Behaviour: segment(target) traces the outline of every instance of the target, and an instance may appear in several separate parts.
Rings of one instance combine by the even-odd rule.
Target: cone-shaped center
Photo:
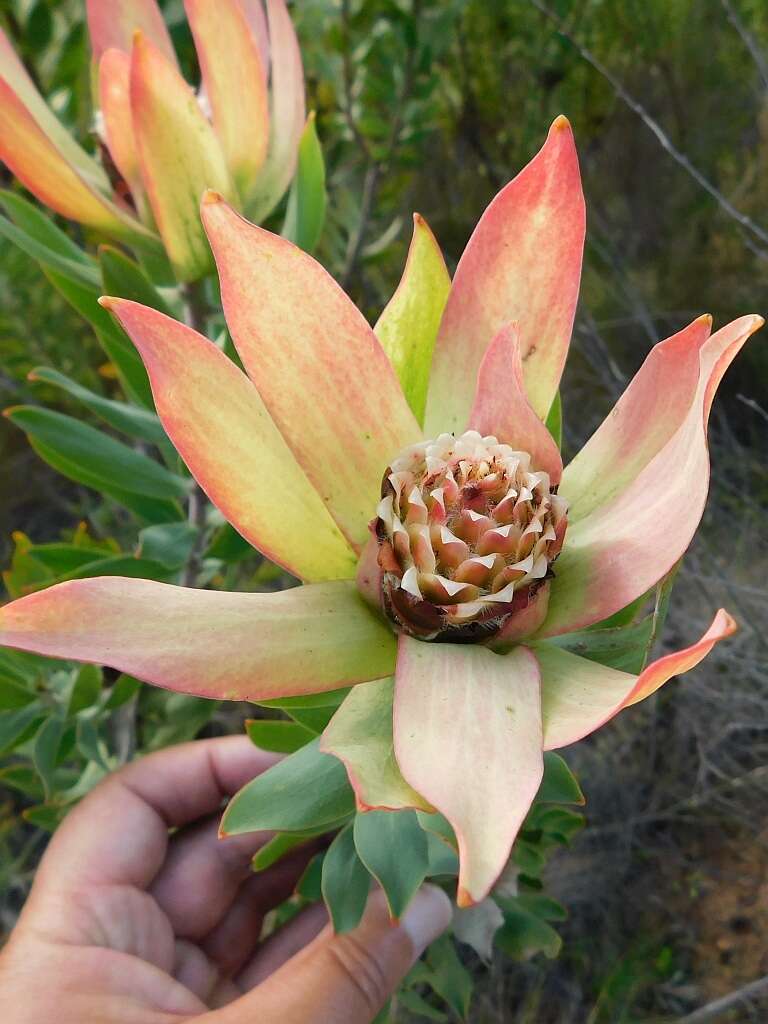
[[[393,463],[385,475],[374,527],[379,544],[379,564],[382,570],[382,603],[385,611],[398,630],[426,640],[481,641],[515,629],[510,619],[528,616],[524,632],[531,632],[539,625],[531,611],[534,602],[545,609],[547,597],[540,594],[551,574],[550,565],[560,551],[566,527],[566,503],[551,490],[548,474],[533,468],[530,455],[471,430],[457,438],[447,433],[406,449]]]

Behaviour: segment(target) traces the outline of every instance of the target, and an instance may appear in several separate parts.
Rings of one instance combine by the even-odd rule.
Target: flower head
[[[165,429],[204,491],[246,539],[305,584],[279,593],[218,593],[120,577],[70,581],[13,602],[0,612],[0,642],[44,654],[102,662],[162,686],[220,699],[264,699],[352,687],[323,734],[322,749],[344,761],[360,809],[437,808],[454,828],[460,857],[459,902],[481,901],[501,872],[542,777],[543,751],[573,743],[698,662],[736,626],[722,609],[700,640],[631,674],[579,656],[584,629],[613,615],[657,585],[680,559],[697,528],[707,495],[706,422],[718,382],[761,318],[745,316],[710,335],[711,318],[701,317],[653,349],[606,421],[565,469],[545,420],[557,394],[576,306],[586,220],[571,127],[559,117],[541,150],[484,212],[450,282],[439,248],[423,219],[418,218],[403,280],[373,330],[320,264],[288,242],[243,220],[218,194],[205,195],[202,216],[219,271],[225,315],[245,373],[207,339],[155,310],[121,299],[103,299],[142,354]]]
[[[47,106],[0,29],[0,158],[28,189],[53,210],[104,233],[142,246],[150,244],[158,231],[179,280],[192,280],[210,269],[210,254],[198,216],[199,197],[205,188],[215,188],[256,221],[266,218],[284,193],[294,173],[305,116],[303,70],[296,37],[283,0],[256,0],[184,0],[203,78],[197,94],[182,78],[171,40],[155,0],[87,0],[88,23],[97,75],[95,128],[103,151],[101,164],[71,139]]]
[[[542,596],[552,563],[561,549],[567,521],[565,501],[551,492],[548,473],[533,468],[530,455],[469,430],[457,438],[449,434],[411,446],[393,461],[382,485],[382,497],[373,526],[379,547],[378,562],[382,570],[382,606],[400,632],[422,639],[453,642],[486,641],[510,629],[517,614],[536,602],[543,612],[547,608]],[[528,632],[534,632],[530,616],[526,616]]]

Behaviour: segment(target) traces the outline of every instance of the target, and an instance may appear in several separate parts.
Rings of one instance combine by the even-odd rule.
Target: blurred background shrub
[[[768,8],[762,0],[396,0],[302,0],[292,6],[327,166],[328,218],[317,255],[374,321],[400,277],[414,209],[426,216],[453,267],[481,211],[496,191],[534,154],[556,114],[567,113],[576,133],[589,212],[584,281],[571,358],[564,380],[565,456],[572,454],[601,420],[654,343],[708,310],[718,325],[744,312],[766,312],[768,269]],[[559,960],[536,956],[520,967],[501,959],[488,971],[467,957],[478,983],[472,1021],[613,1022],[672,1017],[768,973],[768,711],[765,514],[768,503],[768,351],[760,335],[738,360],[720,392],[710,428],[714,475],[705,522],[681,571],[665,638],[681,645],[704,628],[710,609],[725,604],[742,624],[742,632],[689,676],[567,753],[588,797],[588,829],[548,868],[548,886],[571,909]],[[233,727],[232,715],[213,704],[140,689],[133,681],[94,669],[51,668],[28,656],[3,654],[0,672],[21,690],[39,690],[32,702],[21,694],[0,715],[0,755],[27,743],[37,772],[11,755],[0,761],[0,926],[11,926],[46,834],[62,809],[107,768],[143,748]],[[178,567],[168,537],[139,537],[136,523],[90,489],[57,475],[31,449],[24,434],[4,419],[0,425],[0,552],[9,590],[62,575],[63,559],[82,565],[127,553],[158,559],[171,578]],[[80,404],[56,387],[27,379],[33,367],[49,365],[106,398],[118,394],[110,367],[86,324],[60,298],[29,258],[5,242],[0,250],[0,396],[4,405],[40,404],[84,417]],[[87,45],[81,0],[4,0],[0,20],[63,121],[87,140],[91,134]],[[280,586],[271,569],[222,535],[212,566],[226,587]],[[194,53],[179,0],[162,4],[185,69],[194,78]],[[730,1020],[762,1020],[759,1009],[740,1008]],[[61,711],[45,732],[45,707]],[[60,223],[78,241],[78,228]]]

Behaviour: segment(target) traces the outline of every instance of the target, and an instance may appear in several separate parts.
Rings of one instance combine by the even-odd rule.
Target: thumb
[[[336,936],[329,926],[308,946],[244,998],[227,1008],[234,1011],[231,1024],[253,1020],[278,1021],[282,1024],[369,1024],[396,989],[405,975],[427,946],[447,928],[451,919],[451,905],[443,890],[426,884],[416,895],[397,924],[391,921],[383,893],[379,889],[371,894],[362,921],[354,931]]]

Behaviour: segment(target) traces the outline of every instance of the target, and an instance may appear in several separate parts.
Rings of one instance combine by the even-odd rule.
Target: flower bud
[[[534,469],[529,455],[471,430],[456,438],[448,433],[405,449],[393,462],[383,479],[382,496],[372,528],[378,542],[378,563],[381,569],[381,603],[396,630],[421,639],[454,642],[480,642],[512,640],[536,631],[546,612],[551,565],[562,547],[567,522],[565,501],[552,492],[548,474]]]

